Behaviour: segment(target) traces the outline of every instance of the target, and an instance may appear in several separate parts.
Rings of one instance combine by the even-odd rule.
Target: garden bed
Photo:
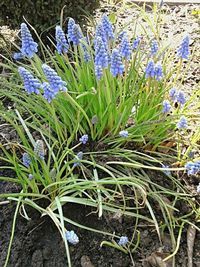
[[[161,236],[162,243],[159,239],[155,224],[140,220],[137,224],[138,241],[134,235],[135,250],[131,253],[123,252],[117,245],[118,239],[113,235],[122,236],[127,236],[131,241],[136,223],[136,218],[122,215],[120,211],[113,214],[109,211],[104,211],[102,216],[98,217],[99,210],[83,204],[68,204],[63,206],[63,213],[66,218],[85,227],[76,227],[71,223],[66,223],[66,229],[74,230],[79,238],[79,243],[69,247],[72,267],[173,267],[172,259],[164,263],[163,259],[169,256],[173,251],[169,231],[164,229]],[[62,267],[67,266],[67,257],[63,240],[54,222],[47,215],[43,216],[33,208],[25,204],[25,213],[22,208],[17,216],[16,226],[8,267]],[[178,40],[186,28],[192,37],[190,46],[192,51],[198,51],[198,18],[191,14],[192,9],[199,10],[199,5],[175,6],[169,7],[165,5],[163,9],[167,17],[166,21],[162,20],[161,36],[169,39],[170,36]],[[194,251],[190,243],[189,233],[192,232],[190,226],[186,223],[182,232],[180,242],[177,246],[178,251],[175,257],[176,267],[192,267],[188,262],[188,255],[192,259],[194,267],[200,267],[200,232],[196,231],[194,243]],[[0,205],[0,266],[4,266],[11,237],[13,219],[16,207],[16,201],[3,199]],[[175,206],[175,211],[168,209],[169,213],[176,213],[174,217],[181,218],[192,212],[190,202],[199,205],[199,197],[196,193],[196,188],[200,180],[199,176],[189,177],[182,170],[178,174],[174,171],[173,176],[188,193],[187,202],[178,201]],[[192,94],[191,87],[196,88],[199,81],[198,72],[198,54],[196,53],[186,75],[180,79],[188,96]],[[163,187],[170,191],[174,185],[173,181],[164,171],[152,170],[147,172],[151,182]],[[1,129],[1,145],[6,142],[11,143],[11,148],[13,143],[19,140],[15,131],[10,133],[10,128],[5,125]],[[121,27],[138,15],[133,6],[130,10],[122,11],[118,13]],[[0,182],[0,194],[19,193],[21,187],[9,182]],[[93,142],[82,148],[88,162],[90,151],[98,153],[106,150],[106,146]],[[161,208],[153,197],[150,202],[160,226],[165,224]],[[101,157],[100,154],[97,158],[104,168],[108,162],[120,161],[120,157],[114,155]],[[96,13],[97,20],[102,12],[116,12],[117,7],[110,6],[102,2],[102,6]],[[138,148],[138,152],[144,152],[150,157],[154,151],[148,147],[142,149],[127,142],[125,147],[134,150]],[[129,198],[129,209],[134,203],[133,191],[127,185],[124,189],[127,198]],[[0,169],[0,177],[15,177],[15,172]],[[151,218],[148,207],[142,207],[140,215]],[[181,226],[177,220],[175,232],[175,238],[178,242]],[[168,195],[163,195],[163,201],[170,206],[173,199]],[[190,223],[196,225],[197,214],[192,214],[189,219]],[[112,233],[109,236],[84,229],[92,228],[101,232]],[[41,207],[46,208],[50,203],[39,199]],[[10,107],[10,102],[3,102],[5,108],[13,108],[13,103]],[[105,173],[103,171],[98,173],[99,177],[104,177]],[[172,14],[173,21],[169,19]],[[117,244],[113,248],[111,244]],[[76,154],[79,151],[75,149]]]

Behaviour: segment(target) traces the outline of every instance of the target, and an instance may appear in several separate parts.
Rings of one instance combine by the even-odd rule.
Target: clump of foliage
[[[2,118],[13,126],[19,137],[21,143],[1,144],[1,148],[4,155],[0,158],[9,165],[1,167],[14,170],[17,178],[1,177],[1,180],[8,180],[21,185],[21,192],[1,195],[16,201],[22,206],[29,204],[43,214],[50,216],[57,226],[64,240],[70,266],[70,256],[68,243],[77,244],[79,240],[75,233],[65,228],[65,223],[72,223],[80,227],[98,232],[70,220],[63,215],[62,206],[67,203],[76,203],[98,208],[100,218],[105,210],[115,213],[121,210],[124,215],[136,217],[132,243],[126,236],[114,236],[120,240],[115,245],[125,253],[133,251],[134,242],[138,245],[139,235],[137,229],[140,219],[155,225],[159,237],[161,242],[160,230],[167,228],[170,233],[174,252],[178,249],[180,239],[175,240],[174,227],[187,223],[186,219],[175,215],[177,201],[186,200],[189,205],[194,206],[180,182],[173,177],[172,171],[183,171],[187,169],[190,174],[197,174],[199,170],[199,161],[195,159],[184,166],[199,139],[199,132],[194,134],[184,154],[183,151],[184,137],[193,121],[187,110],[195,110],[199,104],[191,106],[194,96],[188,100],[184,94],[177,86],[177,79],[184,61],[189,59],[189,36],[184,37],[178,48],[176,56],[170,47],[162,48],[155,36],[150,40],[144,36],[129,36],[125,30],[119,31],[114,27],[105,13],[96,26],[95,33],[91,32],[84,36],[79,26],[71,17],[68,21],[67,34],[60,24],[55,29],[54,51],[47,48],[40,39],[39,45],[33,38],[27,24],[21,23],[21,46],[18,52],[14,54],[14,61],[3,66],[9,69],[9,77],[1,77],[3,91],[0,93],[15,103],[15,110],[1,113]],[[153,151],[159,147],[164,147],[167,142],[177,144],[178,158],[181,168],[163,166],[164,161],[175,162],[177,157],[157,154],[153,157],[126,147],[133,144],[138,148],[150,147]],[[173,188],[166,188],[152,181],[144,170],[151,170],[164,173],[171,184]],[[163,217],[163,222],[160,227],[150,201],[157,202]],[[48,207],[38,206],[37,199],[45,199],[49,201]],[[142,216],[139,211],[143,207],[148,208],[149,216]],[[134,192],[132,197],[125,194],[127,186]],[[170,62],[177,57],[177,63],[172,71]],[[163,194],[172,199],[170,204],[164,201]],[[131,198],[134,202],[133,208],[128,205]],[[42,60],[37,54],[40,48]],[[8,144],[12,150],[7,150]],[[127,245],[127,249],[120,247]]]

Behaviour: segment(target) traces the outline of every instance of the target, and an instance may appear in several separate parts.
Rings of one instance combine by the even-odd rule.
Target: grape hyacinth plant
[[[2,151],[1,161],[7,163],[1,167],[15,172],[16,178],[9,177],[9,182],[20,183],[20,193],[11,193],[10,199],[18,199],[18,206],[23,205],[24,217],[28,217],[24,208],[27,204],[37,208],[42,216],[49,216],[58,228],[64,242],[68,260],[68,266],[71,267],[70,262],[68,243],[75,245],[79,243],[79,238],[74,231],[66,231],[71,223],[76,227],[81,226],[71,219],[67,218],[62,207],[66,204],[84,205],[96,210],[100,218],[107,212],[115,215],[123,210],[123,216],[131,216],[137,224],[130,229],[135,229],[130,243],[127,236],[117,236],[112,233],[107,234],[113,240],[120,239],[117,243],[113,241],[112,245],[127,253],[132,244],[136,244],[133,250],[137,248],[140,238],[140,233],[137,229],[139,220],[146,221],[148,225],[154,225],[161,242],[161,232],[164,228],[172,235],[173,249],[177,251],[179,243],[176,238],[176,225],[181,232],[180,225],[185,225],[189,217],[175,216],[168,210],[179,209],[175,202],[185,200],[189,206],[191,202],[182,182],[176,180],[176,175],[180,178],[179,171],[186,175],[198,175],[200,171],[199,158],[188,160],[190,151],[197,150],[200,134],[197,126],[200,122],[198,117],[199,103],[193,103],[198,99],[199,91],[192,97],[185,97],[183,80],[181,76],[182,59],[189,59],[189,37],[184,38],[176,53],[172,52],[172,47],[164,47],[160,37],[153,31],[149,36],[143,27],[137,32],[137,26],[120,28],[120,23],[114,15],[103,14],[102,18],[97,21],[95,28],[90,27],[85,36],[73,18],[69,18],[66,26],[61,18],[61,24],[55,27],[55,49],[45,46],[37,34],[38,44],[33,39],[26,23],[21,24],[22,48],[14,55],[15,61],[9,60],[8,75],[2,75],[1,100],[9,99],[15,108],[0,111],[3,120],[12,127],[20,139],[16,142],[0,143]],[[158,184],[148,173],[159,172],[162,178],[170,181],[171,187],[166,183]],[[155,212],[153,202],[162,214],[162,221]],[[41,206],[36,200],[44,200],[48,205]],[[165,198],[170,199],[170,203],[165,204]],[[140,213],[144,207],[149,212]],[[92,231],[90,227],[82,226],[87,230]],[[192,125],[197,128],[191,131]],[[157,39],[152,41],[151,36]]]

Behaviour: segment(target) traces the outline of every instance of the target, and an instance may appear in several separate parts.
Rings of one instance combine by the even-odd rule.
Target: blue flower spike
[[[45,152],[44,146],[44,142],[41,140],[37,140],[35,143],[34,147],[34,151],[35,155],[36,155],[42,160],[44,160]]]
[[[102,25],[105,33],[107,37],[107,39],[114,39],[114,38],[113,28],[111,22],[109,20],[108,16],[105,14],[103,14],[102,19]]]
[[[186,103],[186,99],[184,93],[182,91],[178,91],[176,97],[177,102],[178,102],[182,105],[184,105]]]
[[[74,44],[72,45],[76,46],[80,44],[80,41],[83,37],[82,32],[81,34],[80,28],[78,24],[74,24],[72,27],[72,33],[71,31],[70,41]]]
[[[158,44],[156,40],[153,40],[151,44],[151,53],[153,56],[156,55],[156,54],[158,50]]]
[[[124,138],[128,138],[129,135],[127,130],[123,130],[119,132],[119,136]]]
[[[163,77],[162,65],[159,63],[158,62],[155,66],[154,73],[154,78],[158,81],[160,81]]]
[[[187,119],[186,120],[185,116],[181,116],[181,117],[179,121],[176,126],[177,126],[178,129],[184,129],[188,128]]]
[[[136,37],[136,39],[134,39],[132,46],[133,51],[134,50],[137,50],[141,42],[142,38],[140,37]]]
[[[147,65],[145,72],[145,78],[154,78],[155,72],[155,68],[153,60],[150,60]]]
[[[113,76],[116,77],[118,75],[122,75],[124,71],[124,67],[125,68],[122,62],[122,57],[118,49],[113,49],[113,51],[111,57],[111,65],[110,70]]]
[[[176,88],[171,88],[169,91],[169,97],[172,98],[170,99],[174,101],[176,99],[176,95],[177,93]]]
[[[71,42],[73,38],[73,27],[75,24],[75,22],[73,18],[69,18],[68,23],[67,33],[68,41]]]
[[[105,49],[107,49],[108,45],[108,40],[105,32],[104,29],[103,25],[100,23],[96,26],[95,38],[94,43],[95,48],[96,46],[96,44],[99,37],[100,37],[104,45]]]
[[[23,67],[19,67],[18,70],[19,73],[24,82],[24,87],[25,91],[29,94],[34,93],[38,94],[40,93],[39,90],[42,86],[38,79],[33,76],[30,72]]]
[[[126,246],[128,242],[128,237],[126,236],[121,236],[119,242],[118,240],[118,245],[122,246]]]
[[[169,101],[168,100],[164,100],[163,103],[163,108],[162,112],[165,113],[169,113],[170,109],[171,109],[171,105]]]
[[[68,52],[69,46],[66,39],[65,34],[60,26],[56,26],[56,47],[59,54],[65,53],[64,54]]]
[[[183,39],[177,51],[177,55],[179,58],[188,60],[190,53],[189,49],[189,45],[190,39],[188,35],[186,35]]]
[[[21,26],[21,36],[22,44],[21,51],[22,55],[28,57],[28,58],[32,58],[34,55],[34,54],[38,52],[38,44],[34,41],[32,36],[26,24],[24,23],[22,23]]]
[[[26,153],[23,153],[22,158],[23,165],[28,168],[30,166],[31,162],[31,158],[28,153],[24,152]]]
[[[95,66],[97,66],[103,68],[107,68],[108,66],[108,56],[107,49],[106,49],[101,37],[97,37],[95,47]]]
[[[131,48],[127,33],[123,35],[122,42],[121,40],[120,50],[122,57],[128,60],[130,59],[131,53]]]
[[[70,231],[66,231],[66,238],[69,243],[73,245],[75,245],[79,243],[79,239],[75,232],[72,230]]]
[[[195,161],[197,162],[190,162],[186,163],[185,167],[187,171],[187,174],[190,175],[197,175],[200,171],[200,161]]]

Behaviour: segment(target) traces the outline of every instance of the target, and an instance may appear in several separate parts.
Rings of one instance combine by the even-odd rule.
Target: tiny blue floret
[[[128,131],[127,130],[123,130],[119,132],[119,136],[124,138],[128,138]]]
[[[72,230],[70,231],[66,231],[66,238],[69,243],[73,245],[75,245],[79,243],[79,239],[75,232]]]
[[[128,242],[128,237],[126,236],[121,236],[119,242],[118,240],[118,245],[123,246],[125,246]]]
[[[86,134],[82,136],[79,140],[82,144],[86,144],[88,141],[88,135]]]
[[[12,57],[13,57],[14,60],[19,60],[23,58],[23,54],[20,52],[15,52]]]

